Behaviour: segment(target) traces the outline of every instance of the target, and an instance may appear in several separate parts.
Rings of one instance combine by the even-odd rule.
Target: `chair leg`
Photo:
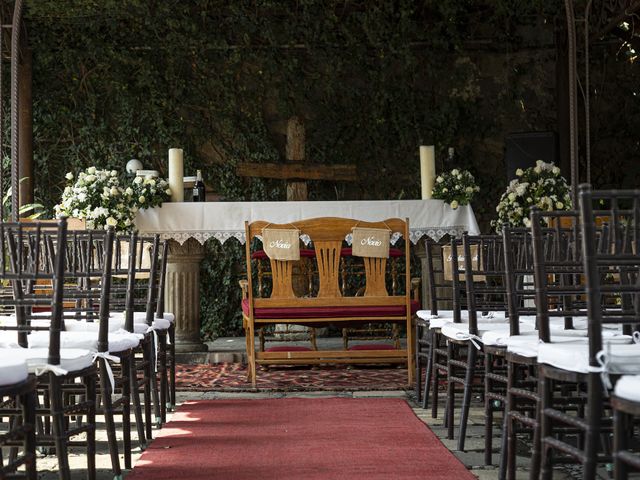
[[[135,353],[132,353],[131,359],[129,362],[129,380],[131,397],[133,401],[134,413],[138,437],[139,443],[141,450],[147,449],[145,448],[147,443],[140,399],[140,392],[135,361]]]
[[[462,406],[459,429],[458,450],[463,451],[465,443],[467,426],[473,386],[473,380],[475,373],[475,365],[478,352],[474,345],[469,342],[467,346],[467,365],[465,377],[463,401]]]
[[[159,341],[160,345],[159,359],[160,367],[160,414],[161,424],[166,423],[167,416],[168,394],[168,390],[167,359],[167,332],[164,331]]]
[[[249,350],[249,370],[250,380],[254,388],[258,387],[257,386],[257,376],[256,365],[255,342],[255,335],[254,326],[250,324],[248,327],[249,337],[248,339],[249,345],[248,344]]]
[[[445,416],[447,423],[447,439],[454,439],[454,419],[455,397],[455,385],[452,380],[454,373],[454,367],[451,362],[454,358],[454,352],[457,350],[452,342],[447,342],[447,399]]]
[[[539,405],[536,405],[536,412],[537,420],[534,428],[533,437],[532,454],[530,462],[530,469],[529,480],[537,480],[540,475],[541,453],[541,443],[540,439],[541,433],[539,418],[540,418]]]
[[[541,459],[540,463],[541,467],[540,476],[541,480],[552,480],[552,449],[547,445],[544,439],[552,435],[552,423],[550,418],[544,413],[546,408],[552,407],[552,401],[553,381],[539,372],[539,377],[540,406],[539,415],[541,446]]]
[[[31,427],[26,431],[25,436],[24,449],[27,457],[25,464],[25,469],[27,477],[27,480],[37,480],[36,457],[35,453],[36,447],[36,392],[32,391],[21,395],[20,401],[22,408],[23,423]]]
[[[89,427],[87,431],[87,480],[96,480],[96,428],[96,392],[97,388],[96,383],[96,377],[92,375],[84,378],[86,393],[86,398],[88,403],[87,418],[87,423]]]
[[[173,411],[176,405],[176,376],[175,335],[175,323],[172,323],[169,330],[169,334],[170,344],[169,348],[170,360],[170,374],[169,379],[171,387],[170,388],[170,410]]]
[[[614,480],[628,480],[627,465],[619,458],[618,453],[627,449],[628,447],[628,435],[626,429],[626,425],[633,425],[632,421],[630,421],[630,416],[619,410],[614,409],[613,413],[614,435],[614,449],[613,453],[614,471]]]
[[[511,413],[517,409],[516,400],[515,396],[511,393],[517,382],[517,366],[513,363],[508,361],[507,370],[507,376],[508,378],[506,396],[506,414],[507,418],[506,429],[503,434],[506,436],[506,476],[508,480],[515,480],[516,470],[516,445],[515,420]]]
[[[489,378],[493,370],[492,357],[490,354],[485,354],[485,387],[484,410],[485,416],[484,421],[485,425],[484,442],[484,462],[486,466],[492,465],[492,451],[493,429],[493,400],[489,398],[493,388],[493,381]]]
[[[143,355],[143,382],[144,416],[145,432],[147,440],[151,440],[153,438],[152,427],[152,400],[151,396],[152,388],[151,382],[153,365],[152,354],[152,347],[153,343],[151,339],[148,338],[144,346]]]
[[[129,379],[130,366],[132,352],[130,352],[121,358],[121,374],[120,379],[122,391],[121,401],[122,415],[123,445],[124,455],[124,465],[126,469],[132,469],[131,442],[131,422],[130,418],[131,412],[131,385]]]
[[[70,480],[71,477],[69,464],[65,429],[64,414],[60,381],[53,372],[49,372],[50,407],[51,411],[52,427],[54,438],[56,454],[58,462],[58,476],[60,480]]]
[[[503,416],[501,442],[500,455],[498,475],[498,480],[505,480],[507,475],[507,441],[508,417],[507,412],[506,401],[503,410]]]
[[[438,414],[439,387],[440,371],[436,364],[438,364],[437,360],[438,340],[438,336],[435,330],[431,330],[431,368],[433,369],[431,377],[432,377],[431,391],[432,399],[432,418],[437,418]],[[446,421],[446,414],[445,416],[445,423]]]
[[[587,429],[585,437],[585,461],[583,465],[583,474],[582,478],[585,480],[592,480],[596,478],[598,448],[600,440],[600,422],[603,408],[601,380],[599,374],[595,373],[590,373],[588,377],[588,388],[589,396],[587,410],[587,422],[590,428]]]
[[[416,379],[415,384],[415,390],[416,400],[419,404],[421,399],[422,386],[421,363],[419,356],[420,347],[418,343],[420,338],[420,331],[421,327],[416,324],[415,329],[415,339],[416,345],[414,354],[415,354],[414,360],[415,364],[415,375]]]
[[[153,335],[150,343],[149,362],[149,371],[150,387],[152,398],[154,419],[156,428],[160,428],[162,424],[162,408],[160,400],[158,381],[158,367],[160,344],[162,340],[160,332]]]
[[[424,388],[422,399],[422,408],[425,409],[428,407],[428,402],[430,391],[431,379],[433,367],[433,358],[431,352],[433,348],[431,344],[429,346],[429,352],[427,356],[427,362],[425,375]]]
[[[112,392],[107,371],[108,366],[106,364],[107,360],[99,357],[100,384],[102,395],[102,399],[106,430],[109,450],[113,474],[118,477],[122,474],[120,464],[114,417],[114,413],[112,401]]]

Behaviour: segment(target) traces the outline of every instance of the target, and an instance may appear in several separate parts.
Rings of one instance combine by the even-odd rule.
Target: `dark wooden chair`
[[[635,344],[621,344],[607,340],[604,333],[604,326],[619,325],[623,333],[630,334],[637,326],[640,313],[640,282],[640,258],[635,247],[639,238],[640,214],[640,191],[592,191],[589,186],[580,185],[580,220],[583,249],[584,285],[577,281],[563,288],[579,293],[572,308],[585,301],[588,318],[588,344],[555,344],[549,333],[548,310],[549,298],[537,290],[538,316],[541,338],[545,343],[540,345],[538,352],[538,371],[540,402],[541,478],[550,480],[555,462],[570,459],[582,465],[582,478],[588,480],[595,479],[598,462],[611,462],[611,456],[607,450],[602,448],[601,435],[611,431],[611,413],[608,395],[617,374],[640,373],[640,346]],[[584,411],[578,408],[573,416],[558,406],[566,404],[568,395],[557,395],[558,386],[573,388],[576,405],[583,401]],[[536,284],[541,283],[545,270],[538,267],[542,254],[536,246]],[[598,219],[607,218],[607,226],[599,233],[597,227]],[[576,431],[575,435],[557,436],[562,429]]]
[[[422,274],[427,277],[428,298],[423,299],[423,304],[429,309],[418,312],[418,317],[415,324],[416,352],[416,396],[418,401],[422,400],[422,408],[428,408],[429,395],[433,386],[432,414],[433,418],[437,418],[438,392],[438,386],[440,378],[440,372],[446,372],[446,348],[440,335],[440,331],[433,322],[441,313],[444,318],[450,316],[453,320],[453,297],[451,283],[444,280],[444,266],[443,245],[427,237],[425,244],[427,271]],[[424,387],[422,387],[422,372],[425,368]]]
[[[484,347],[478,323],[486,311],[504,311],[506,307],[506,295],[503,244],[502,236],[494,235],[471,236],[463,234],[461,247],[457,241],[452,242],[454,280],[463,276],[466,288],[466,296],[469,319],[467,324],[456,325],[451,323],[441,327],[442,334],[447,337],[447,438],[454,439],[454,414],[456,385],[462,386],[463,394],[458,439],[458,450],[464,450],[468,417],[472,392],[475,378],[484,379],[485,351],[490,355],[492,364],[489,372],[492,384],[491,396],[493,400],[504,400],[503,394],[498,394],[497,382],[506,386],[506,376],[496,371],[493,364],[495,359],[503,355],[504,348]],[[498,322],[491,321],[491,328],[499,328],[498,323],[504,328],[508,325],[504,317]],[[458,258],[464,256],[464,269],[460,266]],[[492,437],[490,427],[489,432],[488,443]],[[483,331],[488,327],[483,324]],[[454,289],[454,300],[457,293]],[[480,392],[486,393],[483,387]]]
[[[503,438],[507,440],[503,453],[506,464],[506,476],[510,479],[515,479],[516,433],[528,433],[532,440],[532,453],[530,465],[530,478],[537,478],[539,473],[540,447],[538,413],[537,346],[540,339],[540,331],[530,331],[521,336],[521,319],[536,314],[534,286],[531,282],[535,275],[534,260],[534,248],[539,247],[546,269],[543,282],[535,284],[535,288],[541,289],[545,296],[554,298],[544,314],[552,318],[557,317],[559,321],[554,323],[554,337],[571,342],[586,341],[586,330],[583,337],[579,337],[573,327],[573,316],[585,316],[584,310],[576,309],[571,301],[577,292],[573,289],[567,290],[567,283],[572,283],[582,269],[577,224],[578,217],[577,212],[535,212],[533,230],[503,227],[503,236],[505,244],[505,258],[508,308],[510,324],[510,335],[506,340],[507,386],[506,425],[503,429]],[[572,282],[566,282],[568,276]]]
[[[1,329],[16,331],[18,347],[13,349],[14,357],[28,359],[30,371],[36,375],[39,391],[46,400],[44,407],[37,410],[42,426],[36,433],[36,442],[38,446],[55,448],[58,461],[58,472],[61,480],[69,480],[71,475],[68,454],[69,446],[81,446],[85,448],[87,460],[87,478],[95,480],[95,430],[97,369],[94,363],[94,353],[89,350],[61,348],[60,333],[63,326],[63,313],[65,286],[65,260],[68,254],[66,219],[62,218],[56,226],[49,223],[0,223],[0,248],[5,253],[0,260],[0,279],[11,286],[12,296],[2,296],[0,302],[6,308],[13,309],[16,324],[6,323]],[[28,348],[28,332],[48,331],[48,344],[46,348]],[[77,419],[74,423],[69,422],[70,417]],[[82,394],[77,396],[79,384]]]
[[[624,375],[616,383],[614,393],[611,398],[611,404],[613,411],[614,433],[613,459],[614,463],[614,480],[628,480],[630,472],[640,472],[640,453],[636,447],[633,451],[630,445],[635,437],[634,431],[637,420],[640,416],[640,375]]]
[[[18,450],[18,445],[22,449],[18,452],[13,452],[4,460],[0,449],[0,478],[9,478],[31,480],[37,480],[35,444],[37,380],[34,375],[29,375],[26,361],[22,359],[15,359],[11,348],[0,348],[0,416],[8,416],[7,428],[0,431],[0,447],[10,447],[14,450]]]

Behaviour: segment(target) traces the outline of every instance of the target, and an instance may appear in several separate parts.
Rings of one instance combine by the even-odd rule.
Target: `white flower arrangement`
[[[79,173],[76,179],[71,171],[64,176],[70,182],[64,189],[60,203],[54,207],[57,216],[62,215],[86,220],[86,229],[100,229],[112,226],[118,231],[130,231],[133,227],[133,220],[138,210],[159,205],[170,196],[170,192],[167,182],[162,179],[136,177],[130,187],[123,188],[118,177],[118,172],[114,170],[100,170],[92,166]]]
[[[516,174],[517,178],[511,181],[506,190],[501,197],[496,209],[499,218],[491,222],[492,227],[499,232],[504,224],[517,227],[522,226],[529,227],[531,222],[529,218],[531,209],[534,205],[544,211],[567,210],[572,208],[570,189],[565,179],[560,174],[560,169],[552,163],[548,163],[538,160],[535,167],[530,167],[525,170],[517,169]]]
[[[136,198],[138,206],[141,209],[159,206],[170,198],[171,192],[167,181],[163,179],[149,176],[143,177],[138,176],[134,179],[132,187],[127,188],[126,191],[131,190],[131,194]]]
[[[475,182],[473,175],[467,170],[454,169],[449,172],[446,172],[436,177],[434,187],[432,191],[432,198],[443,200],[450,205],[452,209],[456,209],[461,205],[466,205],[471,201],[473,197],[480,189]]]

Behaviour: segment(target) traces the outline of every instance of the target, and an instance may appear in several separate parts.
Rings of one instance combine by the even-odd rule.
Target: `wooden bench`
[[[242,282],[243,292],[242,308],[249,368],[248,376],[255,387],[256,381],[256,364],[319,364],[336,363],[359,364],[382,363],[400,363],[408,366],[408,384],[412,385],[414,378],[414,353],[412,319],[419,306],[418,300],[412,300],[412,285],[414,293],[418,291],[418,283],[410,278],[410,248],[408,220],[390,219],[379,222],[366,222],[350,219],[329,217],[297,221],[289,224],[273,224],[266,221],[246,222],[246,246],[247,280]],[[372,346],[364,350],[255,351],[255,331],[269,324],[290,324],[320,327],[333,324],[341,328],[349,326],[366,324],[373,322],[385,322],[405,325],[407,348],[393,349]],[[342,249],[346,245],[345,240],[355,226],[366,228],[389,229],[393,233],[400,233],[405,240],[402,246],[405,274],[404,293],[391,296],[388,291],[388,258],[362,258],[365,278],[364,293],[359,296],[347,296],[342,294],[340,287],[341,276],[340,261]],[[314,248],[313,265],[313,292],[304,296],[296,296],[293,282],[296,261],[270,259],[271,271],[271,290],[269,298],[258,298],[253,276],[251,247],[266,227],[270,229],[298,229],[301,237],[310,241],[308,248]]]

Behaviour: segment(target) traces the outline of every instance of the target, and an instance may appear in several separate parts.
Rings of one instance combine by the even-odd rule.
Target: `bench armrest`
[[[416,300],[420,300],[421,280],[421,278],[417,277],[415,277],[411,279],[411,283],[412,299]]]
[[[238,281],[239,285],[242,291],[242,297],[243,299],[247,299],[248,297],[248,280],[244,279]]]

